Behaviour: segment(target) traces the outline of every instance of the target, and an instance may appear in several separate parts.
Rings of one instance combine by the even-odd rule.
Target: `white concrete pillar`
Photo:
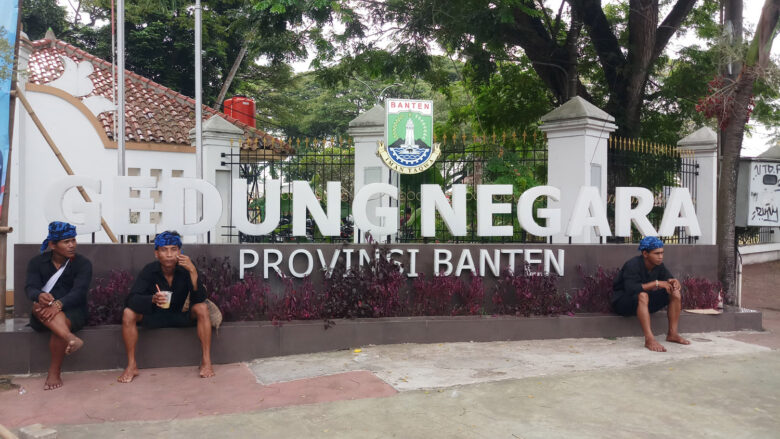
[[[22,169],[20,157],[24,154],[25,150],[21,147],[28,116],[21,102],[16,98],[14,109],[14,123],[11,134],[11,155],[7,165],[10,171],[10,188],[5,192],[3,204],[8,207],[8,225],[14,228],[14,232],[7,235],[6,260],[6,288],[9,296],[13,296],[14,282],[14,245],[23,242],[22,238],[26,225],[22,224],[19,212],[23,208],[24,198],[20,196],[20,174]],[[25,33],[21,31],[19,42],[17,88],[25,92],[28,78],[28,65],[32,50],[32,44]]]
[[[203,124],[202,129],[203,163],[203,179],[216,187],[222,197],[222,214],[218,223],[210,232],[210,243],[228,243],[228,239],[221,235],[229,233],[229,229],[224,227],[231,225],[230,217],[231,189],[231,172],[230,165],[222,164],[231,160],[222,157],[222,153],[238,153],[244,134],[243,130],[227,121],[218,115],[214,115]],[[194,147],[195,140],[195,129],[189,132],[190,141]],[[210,208],[208,205],[203,208]]]
[[[384,141],[385,135],[385,110],[381,105],[377,105],[368,111],[360,115],[349,123],[349,135],[353,137],[355,146],[354,175],[354,195],[365,185],[373,183],[388,183],[399,187],[399,175],[387,167],[377,154],[379,141]],[[367,203],[366,207],[369,220],[374,223],[381,223],[374,212],[376,208],[382,206],[398,206],[397,201],[385,196],[376,196]],[[354,242],[359,243],[366,242],[365,230],[354,230]],[[386,236],[380,240],[384,241]]]
[[[561,189],[561,200],[557,202],[549,200],[548,207],[561,209],[561,233],[552,237],[552,243],[568,243],[570,238],[565,234],[580,187],[593,186],[597,187],[605,206],[607,201],[607,151],[609,134],[618,128],[614,123],[614,118],[580,97],[574,97],[566,103],[541,118],[542,122],[540,129],[546,133],[548,141],[548,184]],[[599,238],[591,228],[587,228],[582,235],[571,237],[571,243],[590,243],[599,242]]]
[[[678,142],[678,148],[683,152],[693,153],[693,157],[699,166],[696,178],[696,191],[695,208],[702,234],[696,242],[700,244],[716,244],[717,192],[717,175],[718,171],[717,152],[717,134],[708,127],[703,127]]]

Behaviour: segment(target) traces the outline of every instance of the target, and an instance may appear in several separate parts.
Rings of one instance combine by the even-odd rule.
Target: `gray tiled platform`
[[[638,336],[641,332],[636,319],[603,314],[584,314],[572,316],[546,317],[424,317],[338,320],[327,330],[323,321],[297,321],[276,325],[266,321],[226,323],[213,335],[212,360],[219,364],[246,361],[257,358],[345,349],[372,344],[429,343],[468,341],[482,342],[487,341]],[[48,334],[36,333],[26,326],[26,319],[13,319],[0,329],[0,374],[42,372],[48,369]],[[141,329],[137,358],[142,367],[165,367],[199,364],[199,345],[194,328],[171,328],[152,330]],[[64,362],[65,371],[124,368],[125,358],[120,325],[84,328],[79,334],[85,341],[85,347]],[[699,315],[683,313],[680,323],[681,332],[706,332],[762,329],[762,313],[735,308],[719,315]],[[666,313],[660,312],[653,315],[653,327],[658,334],[666,331]]]

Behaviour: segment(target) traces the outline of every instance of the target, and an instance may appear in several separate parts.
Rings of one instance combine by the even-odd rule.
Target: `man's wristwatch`
[[[655,288],[658,289],[659,285],[659,284],[658,280],[655,280]]]

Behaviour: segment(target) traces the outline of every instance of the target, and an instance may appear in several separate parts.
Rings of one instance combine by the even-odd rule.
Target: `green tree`
[[[58,5],[57,0],[24,0],[22,6],[22,28],[31,40],[37,40],[43,38],[47,30],[51,28],[56,35],[60,36],[66,34],[70,27],[66,19],[67,13],[66,8]]]
[[[718,272],[728,299],[733,303],[736,297],[736,244],[735,231],[737,184],[740,154],[746,126],[753,108],[752,99],[754,91],[762,76],[765,76],[770,64],[770,53],[777,32],[780,19],[780,0],[766,0],[764,4],[755,34],[745,54],[741,59],[739,72],[734,82],[722,82],[715,88],[714,92],[703,104],[705,113],[716,116],[721,130],[722,148],[722,159],[720,165],[720,176],[718,190],[718,219],[717,223],[718,249]]]

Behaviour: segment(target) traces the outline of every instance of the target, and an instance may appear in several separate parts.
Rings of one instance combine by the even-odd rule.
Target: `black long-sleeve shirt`
[[[87,294],[92,278],[92,263],[85,257],[77,254],[70,261],[60,277],[50,292],[54,298],[62,303],[63,310],[68,310],[74,308],[81,308],[87,313]],[[32,258],[28,263],[25,290],[27,297],[34,302],[37,301],[42,289],[54,273],[58,270],[52,262],[52,252],[48,251]]]
[[[201,280],[202,276],[198,272],[197,290],[194,291],[189,272],[184,268],[177,265],[174,270],[173,283],[169,284],[164,275],[159,260],[146,265],[138,275],[126,300],[126,306],[138,313],[147,314],[154,312],[181,312],[188,294],[190,294],[190,306],[205,301],[206,293]],[[172,291],[172,295],[170,308],[164,309],[157,307],[152,300],[153,295],[158,291],[157,285],[161,291]]]
[[[628,260],[623,266],[613,283],[613,293],[611,301],[614,303],[624,296],[632,296],[637,295],[643,291],[642,284],[655,281],[666,281],[674,277],[662,263],[648,271],[645,265],[643,257],[641,255]]]

